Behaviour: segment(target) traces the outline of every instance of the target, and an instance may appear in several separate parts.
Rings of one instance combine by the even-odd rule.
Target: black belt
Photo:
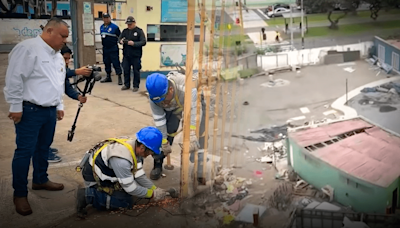
[[[29,105],[34,106],[40,108],[56,108],[56,106],[49,106],[47,107],[35,104],[31,102],[27,101],[23,101],[23,105]]]

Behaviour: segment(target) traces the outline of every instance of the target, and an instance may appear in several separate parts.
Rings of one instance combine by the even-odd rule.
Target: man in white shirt
[[[64,93],[65,71],[66,71],[64,59],[59,51],[65,44],[69,33],[68,24],[58,18],[51,18],[43,30],[42,35],[35,38],[26,40],[16,45],[9,55],[9,65],[7,70],[4,91],[5,99],[10,105],[9,113],[8,117],[14,122],[16,130],[16,142],[17,146],[12,163],[13,182],[14,194],[14,202],[17,212],[22,215],[28,215],[32,213],[31,208],[27,199],[28,192],[27,185],[27,179],[31,156],[33,163],[33,173],[32,190],[41,190],[58,191],[64,188],[63,184],[60,184],[49,181],[47,173],[48,163],[47,159],[50,146],[53,140],[55,129],[57,119],[62,121],[64,114],[62,97]]]

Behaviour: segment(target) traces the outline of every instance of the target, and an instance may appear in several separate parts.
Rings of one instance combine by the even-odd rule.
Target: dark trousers
[[[139,88],[140,80],[141,60],[139,57],[130,57],[124,56],[123,60],[124,78],[124,85],[130,89],[131,67],[133,67],[133,72],[134,76],[133,81],[133,87],[135,88]]]
[[[27,186],[28,182],[27,178],[31,159],[32,157],[33,167],[33,183],[40,184],[46,183],[48,179],[47,171],[48,167],[48,158],[50,145],[52,144],[55,130],[57,114],[55,107],[48,108],[44,108],[31,104],[23,104],[23,113],[21,121],[17,124],[15,124],[16,132],[16,141],[17,147],[15,151],[12,163],[12,165],[14,196],[19,197],[25,197],[28,193]]]
[[[95,208],[99,210],[116,210],[120,208],[132,208],[133,204],[133,197],[124,191],[115,191],[111,196],[104,192],[100,191],[98,191],[96,187],[93,186],[85,189],[85,193],[86,203],[91,205]]]
[[[197,171],[198,173],[198,177],[202,177],[203,175],[203,159],[205,144],[205,139],[204,135],[205,129],[205,112],[206,106],[203,95],[201,95],[201,103],[202,113],[199,132],[200,137],[199,138],[199,142],[200,146],[198,152],[198,167]],[[180,121],[180,120],[178,116],[171,111],[166,111],[166,113],[167,133],[170,134],[176,133],[179,127]],[[155,155],[153,156],[154,160],[154,168],[162,168],[163,161],[165,157],[163,153],[159,154],[161,155]],[[168,136],[167,139],[171,146],[175,137]],[[190,160],[193,164],[194,162],[194,153],[190,153]]]
[[[119,51],[118,47],[114,48],[103,48],[103,61],[105,65],[105,70],[107,74],[111,74],[111,64],[112,64],[115,70],[115,72],[117,75],[121,75],[122,74],[121,63],[120,65],[119,55]]]

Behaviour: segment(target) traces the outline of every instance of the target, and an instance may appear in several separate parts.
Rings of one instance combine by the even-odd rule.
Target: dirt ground
[[[75,190],[82,182],[81,175],[73,170],[86,150],[99,141],[111,137],[126,135],[132,136],[141,128],[153,124],[147,98],[140,93],[129,91],[121,91],[115,81],[107,84],[96,84],[81,112],[77,125],[75,136],[72,142],[67,142],[67,133],[73,122],[77,108],[77,102],[65,97],[65,118],[58,122],[53,147],[58,148],[63,161],[58,164],[51,164],[49,170],[49,179],[65,183],[65,189],[60,192],[46,192],[30,190],[29,198],[34,212],[31,216],[22,217],[16,214],[12,201],[11,172],[11,162],[15,147],[15,138],[14,127],[7,117],[8,107],[4,100],[4,94],[0,92],[0,141],[3,149],[0,155],[0,227],[105,227],[138,224],[142,227],[202,227],[206,226],[219,227],[220,223],[214,218],[204,214],[204,207],[223,203],[214,201],[209,189],[204,192],[206,200],[200,203],[198,198],[189,201],[179,209],[167,208],[168,212],[158,207],[152,207],[138,217],[134,217],[137,210],[125,214],[102,212],[90,210],[88,219],[81,221],[74,218]],[[242,92],[237,99],[240,104],[247,100],[248,105],[242,105],[239,121],[233,122],[233,133],[239,135],[248,135],[250,129],[268,125],[285,123],[289,118],[305,115],[304,121],[326,118],[323,112],[330,110],[329,105],[337,98],[345,93],[345,79],[349,78],[349,91],[362,85],[378,79],[365,62],[360,61],[354,64],[355,72],[351,73],[345,72],[342,66],[333,65],[308,67],[301,70],[301,73],[291,72],[276,74],[275,78],[287,80],[291,83],[282,87],[267,88],[261,85],[270,79],[264,76],[245,80]],[[240,140],[236,138],[228,139],[229,124],[225,123],[226,127],[224,134],[221,133],[221,119],[217,131],[217,152],[222,151],[225,157],[223,165],[229,168],[234,162],[236,157],[237,163],[241,168],[234,169],[234,175],[252,180],[252,185],[248,187],[250,197],[242,204],[249,203],[266,206],[267,210],[260,220],[260,227],[278,227],[288,220],[288,211],[280,212],[268,206],[266,200],[283,181],[275,179],[276,171],[271,165],[255,161],[262,156],[257,148],[262,148],[264,144]],[[180,149],[175,142],[171,159],[175,169],[171,171],[165,171],[166,177],[154,182],[158,186],[164,188],[174,187],[179,188],[180,176]],[[4,81],[7,65],[7,54],[0,54],[0,87],[4,88]],[[231,146],[236,148],[228,164],[228,153],[221,149],[220,135],[224,135],[225,145],[231,142]],[[147,157],[144,168],[148,175],[152,167],[152,159]],[[245,227],[249,225],[233,222],[229,227]],[[304,114],[299,110],[307,106],[310,112]],[[258,177],[253,176],[255,171],[259,171],[263,174]],[[213,145],[213,137],[211,133],[209,148]],[[175,138],[178,143],[181,139],[182,133]],[[142,81],[140,90],[144,91],[144,81]],[[214,123],[210,121],[210,133]],[[183,212],[187,215],[174,215]]]

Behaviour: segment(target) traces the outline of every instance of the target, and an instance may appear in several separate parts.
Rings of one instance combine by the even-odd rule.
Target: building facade
[[[313,128],[300,129],[290,133],[287,140],[288,156],[288,162],[299,176],[314,187],[320,189],[328,185],[334,189],[334,200],[345,206],[349,206],[357,212],[372,213],[385,213],[389,207],[394,210],[399,206],[400,171],[399,167],[400,155],[400,138],[385,131],[357,117],[357,119],[343,121]]]
[[[376,49],[375,51],[376,55],[380,61],[381,62],[385,63],[393,67],[393,70],[398,73],[400,73],[400,40],[385,40],[381,38],[376,36],[374,39],[374,45]]]

